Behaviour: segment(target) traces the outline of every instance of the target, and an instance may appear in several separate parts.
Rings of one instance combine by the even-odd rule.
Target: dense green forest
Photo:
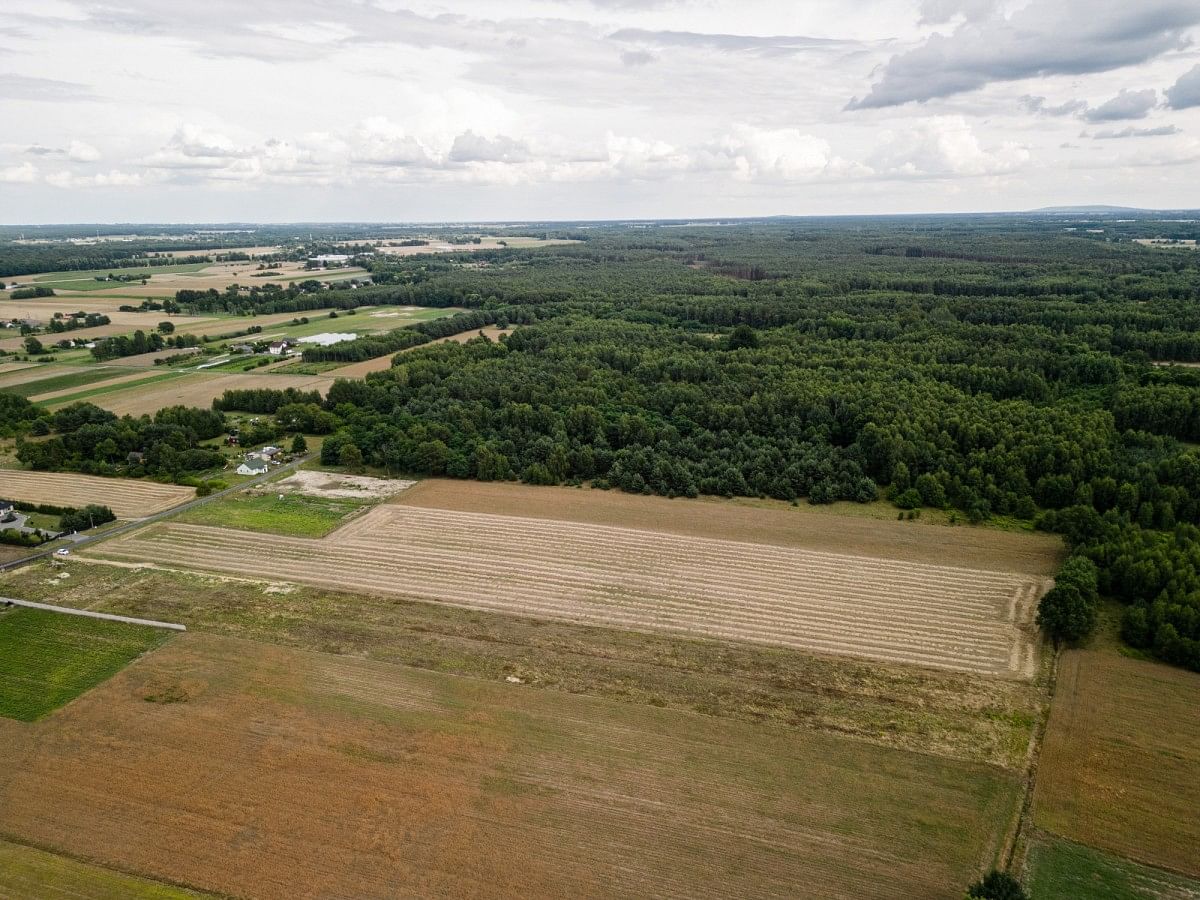
[[[218,408],[287,413],[290,422],[320,423],[325,462],[360,461],[387,470],[548,484],[571,483],[672,496],[745,495],[811,502],[890,500],[902,509],[941,506],[976,524],[999,518],[1062,533],[1075,551],[1061,585],[1048,599],[1042,622],[1055,639],[1076,639],[1094,623],[1097,594],[1127,603],[1123,631],[1128,642],[1181,665],[1200,668],[1200,453],[1200,369],[1185,364],[1200,362],[1200,252],[1133,244],[1134,237],[1196,237],[1195,222],[1044,216],[767,220],[723,225],[573,223],[537,232],[579,239],[568,245],[367,260],[380,284],[355,290],[265,289],[183,294],[175,300],[180,309],[258,312],[382,304],[467,308],[468,313],[353,343],[305,352],[315,360],[355,360],[406,349],[387,371],[335,384],[326,399],[251,391],[219,401]],[[502,340],[413,345],[493,323],[518,326]]]

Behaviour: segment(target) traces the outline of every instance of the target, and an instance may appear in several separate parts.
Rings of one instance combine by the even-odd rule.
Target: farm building
[[[263,474],[268,471],[268,463],[264,460],[256,456],[252,456],[243,461],[236,469],[237,474],[244,475],[258,475]]]
[[[286,341],[277,341],[269,344],[268,348],[268,352],[275,355],[282,355],[288,348],[290,344]]]

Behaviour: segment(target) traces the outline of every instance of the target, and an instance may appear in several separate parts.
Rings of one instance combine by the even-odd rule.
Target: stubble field
[[[378,507],[320,540],[275,535],[247,536],[232,529],[161,523],[105,543],[99,552],[110,558],[285,580],[346,590],[398,595],[492,611],[614,627],[746,641],[989,675],[1031,678],[1036,671],[1038,640],[1032,621],[1035,602],[1049,582],[1040,576],[910,561],[590,524],[390,504]]]
[[[808,735],[506,684],[490,684],[356,659],[308,653],[189,632],[59,712],[31,726],[0,722],[7,763],[0,773],[0,832],[137,873],[220,892],[263,897],[359,896],[534,897],[768,897],[794,894],[798,885],[819,885],[827,898],[960,897],[962,884],[996,857],[1016,801],[1017,779],[989,767],[890,750],[839,737]]]
[[[172,507],[196,496],[193,488],[174,485],[167,485],[145,480],[107,478],[71,473],[58,473],[3,469],[0,473],[0,498],[61,506],[81,507],[91,503],[109,506],[119,518],[134,518],[146,516]]]
[[[1056,693],[1040,763],[1034,802],[1035,824],[1063,837],[1141,862],[1200,878],[1200,740],[1200,674],[1123,657],[1107,651],[1071,651],[1062,656]]]
[[[117,386],[113,391],[90,397],[89,401],[118,415],[134,415],[151,414],[166,406],[179,405],[206,408],[227,390],[268,387],[279,389],[290,387],[324,392],[332,383],[333,379],[321,376],[302,376],[204,373],[196,372],[147,384],[134,385],[130,387]]]

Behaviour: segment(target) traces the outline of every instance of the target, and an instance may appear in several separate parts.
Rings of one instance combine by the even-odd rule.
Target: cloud
[[[914,49],[894,56],[884,65],[866,97],[852,99],[846,109],[883,108],[949,96],[978,89],[990,83],[1013,81],[1037,76],[1097,73],[1148,61],[1169,50],[1187,45],[1186,29],[1200,21],[1200,5],[1191,0],[1144,0],[1138,4],[1122,0],[1036,0],[1010,15],[964,22],[948,35],[935,33]]]
[[[66,154],[69,159],[76,162],[88,163],[98,161],[101,157],[100,152],[93,146],[85,142],[77,140],[72,140],[67,149]]]
[[[26,76],[13,73],[0,73],[0,98],[11,100],[59,102],[95,99],[95,95],[88,86],[72,82]]]
[[[26,184],[31,183],[37,180],[38,172],[35,166],[28,162],[19,165],[0,169],[0,183],[15,184]]]
[[[1170,109],[1180,110],[1200,106],[1200,63],[1178,78],[1174,85],[1165,91],[1166,104]]]
[[[1092,123],[1144,118],[1157,103],[1157,92],[1153,89],[1134,91],[1122,89],[1116,96],[1096,107],[1088,109],[1084,116],[1085,120]]]
[[[923,0],[920,7],[920,25],[937,25],[947,23],[959,15],[970,22],[984,18],[994,12],[997,0]]]
[[[512,163],[528,161],[531,157],[530,148],[524,143],[502,135],[492,138],[485,137],[469,130],[455,138],[448,156],[449,161],[464,163],[475,162],[495,162]]]
[[[654,54],[645,50],[628,50],[622,52],[620,56],[622,62],[625,66],[634,67],[646,65],[657,61],[658,57]]]
[[[146,182],[145,177],[139,173],[129,173],[115,170],[105,173],[98,173],[87,175],[80,175],[69,170],[62,170],[45,175],[45,182],[53,187],[64,189],[73,189],[93,187],[124,187],[137,186]]]
[[[1088,108],[1087,102],[1080,99],[1072,99],[1057,105],[1047,105],[1047,99],[1041,96],[1023,95],[1018,101],[1022,108],[1031,113],[1052,117],[1071,116],[1085,112]]]
[[[1025,166],[1032,159],[1029,149],[1015,142],[1007,141],[989,149],[982,146],[963,115],[930,117],[901,132],[887,131],[879,136],[879,149],[866,161],[878,175],[894,177],[918,177],[933,178],[996,175],[1011,173]]]
[[[635,28],[624,28],[609,34],[610,39],[624,43],[635,43],[663,48],[670,47],[714,50],[733,53],[743,52],[770,55],[792,54],[814,49],[862,46],[862,42],[806,36],[786,35],[769,35],[765,36],[666,30],[650,30]]]
[[[805,181],[824,176],[839,176],[864,172],[861,168],[835,156],[828,141],[815,135],[804,133],[799,128],[767,129],[739,124],[728,134],[702,148],[698,156],[698,167],[730,171],[741,181]]]
[[[1174,125],[1161,126],[1145,128],[1136,128],[1131,126],[1118,130],[1103,130],[1093,133],[1091,137],[1097,140],[1118,139],[1138,137],[1149,137],[1166,136],[1181,133],[1180,129]]]

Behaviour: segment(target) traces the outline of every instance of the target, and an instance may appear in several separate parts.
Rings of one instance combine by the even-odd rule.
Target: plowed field
[[[247,534],[229,529],[161,523],[104,544],[100,552],[111,557],[288,580],[348,590],[397,595],[501,612],[632,629],[740,640],[984,674],[1031,677],[1036,667],[1036,634],[1031,622],[1036,599],[1048,585],[1046,579],[1019,574],[561,521],[386,504],[322,539]]]

